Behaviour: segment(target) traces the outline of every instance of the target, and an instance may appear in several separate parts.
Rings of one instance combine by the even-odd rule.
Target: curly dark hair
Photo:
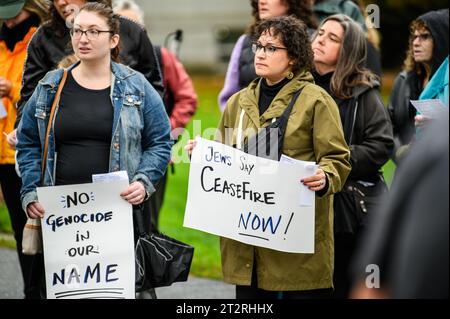
[[[263,20],[255,27],[255,31],[252,37],[252,41],[256,41],[264,32],[268,32],[272,36],[277,37],[287,49],[288,56],[295,61],[291,71],[295,74],[301,71],[309,71],[313,70],[313,53],[310,40],[307,31],[307,27],[305,23],[294,16],[283,16],[281,17],[271,18]]]
[[[289,9],[287,15],[293,15],[304,22],[308,28],[313,29],[317,28],[318,24],[313,11],[312,0],[280,0],[282,3],[287,5]],[[252,15],[254,20],[252,24],[248,27],[248,34],[253,34],[256,26],[261,20],[259,17],[258,4],[258,0],[250,0],[252,8]]]

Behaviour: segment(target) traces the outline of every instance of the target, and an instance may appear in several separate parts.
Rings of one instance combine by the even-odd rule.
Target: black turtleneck
[[[276,84],[271,86],[267,84],[266,80],[264,79],[261,80],[261,84],[260,95],[258,104],[259,110],[259,114],[262,115],[268,108],[272,102],[275,97],[285,84],[289,82],[290,80],[286,78],[280,82]]]
[[[313,75],[315,82],[315,84],[319,86],[325,90],[334,100],[338,106],[342,123],[344,123],[345,116],[347,108],[346,108],[350,102],[351,99],[347,99],[343,100],[333,95],[331,91],[331,79],[334,73],[335,72],[330,72],[323,75],[321,75],[315,71],[314,70]]]
[[[12,53],[16,44],[17,43],[23,40],[26,35],[29,31],[31,27],[35,26],[39,26],[40,21],[37,15],[32,14],[31,16],[10,30],[4,22],[0,31],[0,40],[5,41],[7,47]]]

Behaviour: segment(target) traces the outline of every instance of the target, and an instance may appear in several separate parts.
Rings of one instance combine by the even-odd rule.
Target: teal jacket
[[[426,87],[423,91],[420,96],[420,100],[429,99],[440,99],[448,108],[449,102],[449,57],[447,57],[435,73]]]

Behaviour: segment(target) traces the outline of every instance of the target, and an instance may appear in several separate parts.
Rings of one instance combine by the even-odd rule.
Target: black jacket
[[[410,102],[410,100],[418,100],[422,89],[422,79],[414,72],[410,72],[402,71],[395,80],[390,98],[388,104],[388,112],[393,125],[394,143],[394,148],[392,156],[393,160],[398,164],[397,152],[401,146],[409,144],[415,135],[415,129],[414,118],[417,112]]]
[[[359,86],[354,89],[352,98],[346,100],[342,100],[332,95],[330,87],[331,73],[321,76],[314,72],[314,76],[316,83],[327,91],[334,99],[340,110],[341,119],[345,138],[350,150],[350,161],[352,168],[348,180],[356,181],[360,180],[374,183],[380,180],[381,168],[388,160],[393,148],[393,139],[392,126],[387,112],[381,99],[377,82],[372,83],[372,87],[366,86]]]
[[[372,182],[376,182],[379,178],[382,166],[388,161],[393,149],[394,144],[393,140],[392,125],[385,107],[382,101],[376,84],[371,88],[367,86],[355,88],[354,93],[355,97],[351,99],[344,114],[343,127],[345,137],[350,149],[350,161],[352,168],[348,180],[360,180]]]
[[[36,86],[46,73],[54,69],[63,58],[69,55],[73,54],[70,38],[69,29],[64,29],[64,33],[60,34],[54,30],[49,23],[44,23],[36,32],[30,41],[27,51],[27,58],[25,62],[23,75],[22,86],[20,94],[21,98],[17,105],[17,117],[15,125],[17,127],[20,121],[23,109],[26,103],[33,93]],[[152,43],[150,41],[144,28],[136,23],[126,18],[120,17],[120,54],[121,62],[142,73],[162,97],[163,93],[162,78]]]

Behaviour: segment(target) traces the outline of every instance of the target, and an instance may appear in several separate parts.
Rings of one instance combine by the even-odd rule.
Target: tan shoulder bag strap
[[[67,75],[67,69],[64,69],[64,72],[61,80],[59,84],[57,92],[54,98],[50,113],[49,120],[47,126],[45,139],[44,150],[41,167],[41,181],[43,184],[46,165],[47,156],[48,148],[49,136],[52,125],[53,120],[56,107],[56,106],[59,102],[60,96],[63,88],[66,81]]]

